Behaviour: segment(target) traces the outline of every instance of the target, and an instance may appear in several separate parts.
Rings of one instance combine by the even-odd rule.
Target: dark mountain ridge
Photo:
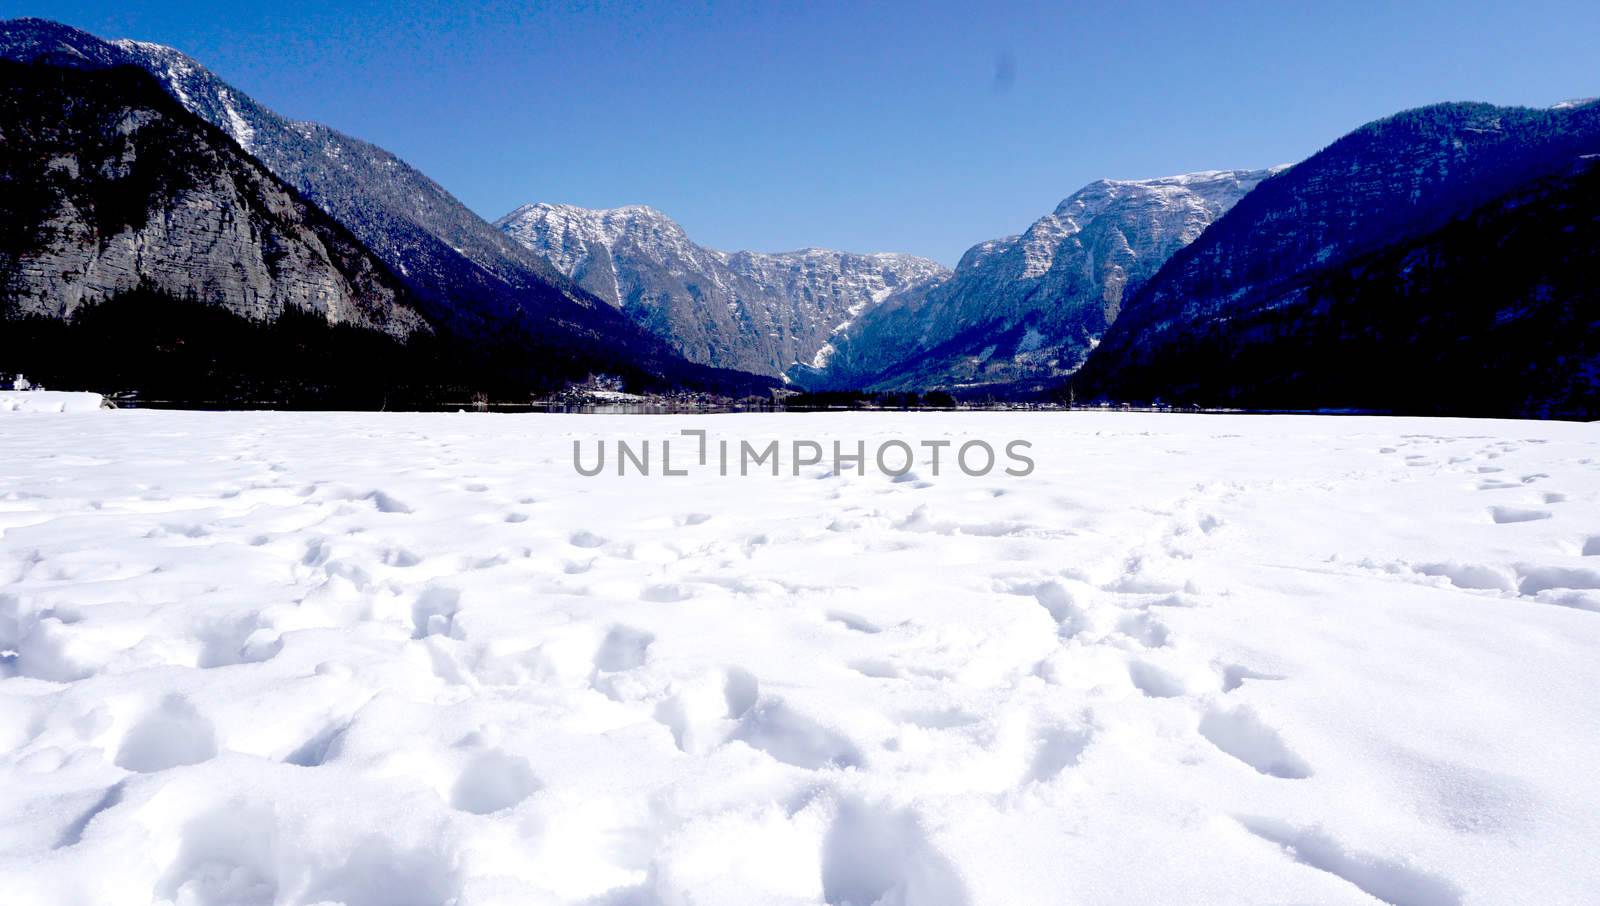
[[[1436,330],[1466,311],[1505,311],[1511,321],[1567,324],[1569,330],[1594,331],[1583,313],[1594,275],[1566,265],[1582,255],[1564,239],[1585,234],[1582,217],[1541,246],[1523,240],[1541,229],[1530,212],[1545,209],[1582,212],[1590,203],[1583,161],[1600,151],[1600,104],[1541,110],[1462,103],[1420,108],[1363,126],[1289,170],[1264,181],[1189,246],[1176,254],[1134,297],[1070,384],[1077,398],[1311,409],[1348,406],[1410,412],[1518,415],[1589,413],[1581,370],[1571,370],[1588,336],[1534,336],[1497,329],[1446,336]],[[1521,403],[1498,393],[1488,405],[1476,361],[1514,369],[1506,381],[1525,381],[1527,369],[1558,368],[1568,389],[1533,389]],[[1421,379],[1411,368],[1393,371],[1387,400],[1359,370],[1373,367],[1373,356],[1390,364],[1408,357],[1450,368],[1427,379],[1438,395],[1428,398],[1400,381]],[[1528,280],[1486,279],[1486,268],[1523,273]],[[1473,244],[1493,259],[1474,262],[1459,252]],[[1516,353],[1491,346],[1514,338],[1526,345]],[[1360,393],[1331,393],[1340,384],[1367,387]],[[1444,286],[1456,287],[1466,297],[1441,296]],[[1450,386],[1481,388],[1470,394],[1447,392]],[[1514,315],[1516,298],[1534,307]],[[1269,338],[1276,351],[1269,355],[1258,347]],[[1358,328],[1362,317],[1383,328]],[[1388,289],[1374,274],[1391,275]]]
[[[1302,275],[1283,291],[1278,304],[1191,326],[1148,351],[1134,345],[1134,357],[1119,361],[1112,387],[1118,399],[1261,409],[1336,409],[1431,415],[1482,415],[1590,420],[1600,418],[1600,220],[1600,162],[1583,161],[1567,174],[1542,178],[1420,237],[1356,256],[1341,265]]]

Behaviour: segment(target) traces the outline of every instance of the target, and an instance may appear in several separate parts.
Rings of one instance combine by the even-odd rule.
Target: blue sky
[[[1434,101],[1467,99],[1544,106],[1569,97],[1600,94],[1600,2],[1249,3],[650,3],[518,4],[251,2],[167,3],[0,0],[0,16],[48,16],[108,37],[133,37],[175,45],[283,115],[321,121],[400,153],[490,220],[521,203],[544,200],[598,207],[644,202],[670,213],[701,243],[724,249],[782,250],[807,246],[914,252],[951,264],[977,241],[1020,231],[1077,187],[1097,177],[1140,178],[1209,168],[1256,167],[1300,159],[1366,120]]]

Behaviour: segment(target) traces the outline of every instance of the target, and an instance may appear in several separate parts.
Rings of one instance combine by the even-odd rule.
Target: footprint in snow
[[[480,815],[492,814],[513,807],[544,787],[525,758],[498,751],[488,751],[475,756],[462,771],[451,791],[451,806],[459,810]]]
[[[59,849],[73,846],[80,842],[85,829],[98,815],[115,807],[121,803],[126,785],[126,779],[107,788],[104,792],[90,807],[71,822],[56,841],[54,848]]]
[[[1047,782],[1080,762],[1093,737],[1092,731],[1084,727],[1050,727],[1038,734],[1036,745],[1024,779],[1024,783]]]
[[[838,623],[852,631],[868,634],[876,634],[882,631],[880,627],[863,617],[847,612],[834,610],[827,613],[825,618],[829,621]]]
[[[1393,906],[1459,906],[1463,900],[1461,891],[1448,881],[1417,869],[1405,863],[1347,849],[1338,841],[1317,828],[1299,828],[1277,819],[1241,816],[1237,819],[1249,833],[1281,848],[1284,854],[1301,864],[1344,880],[1375,899]]]
[[[645,662],[650,645],[655,641],[655,636],[648,632],[623,625],[616,625],[609,630],[594,658],[595,668],[607,672],[618,672],[637,668]]]
[[[1089,627],[1088,614],[1070,589],[1055,580],[1036,584],[1024,583],[1009,589],[1013,594],[1032,595],[1039,606],[1043,608],[1057,624],[1057,637],[1063,640],[1074,638]]]
[[[176,839],[180,842],[170,863],[161,871],[153,892],[155,901],[203,904],[271,904],[279,901],[278,865],[261,854],[275,850],[278,822],[271,805],[241,800],[213,807],[184,822]]]
[[[217,751],[214,725],[181,696],[172,695],[137,720],[125,735],[116,754],[115,763],[118,767],[141,773],[153,773],[176,767],[197,764],[213,758]]]
[[[391,547],[384,550],[381,557],[381,562],[387,566],[401,568],[408,568],[416,566],[421,562],[421,558],[406,549],[398,547]]]
[[[259,663],[275,657],[282,649],[282,638],[262,622],[259,616],[251,614],[241,618],[224,619],[196,628],[196,637],[202,643],[194,664],[202,670],[247,663]]]
[[[1117,623],[1117,631],[1133,639],[1146,648],[1157,648],[1164,647],[1170,642],[1170,632],[1165,624],[1145,613],[1138,613],[1125,616]]]
[[[1284,676],[1260,672],[1241,665],[1230,664],[1223,667],[1222,674],[1223,684],[1221,690],[1225,693],[1234,691],[1241,687],[1247,680],[1268,681],[1278,681],[1285,680]]]
[[[907,711],[901,715],[905,722],[920,728],[930,730],[948,730],[971,726],[981,721],[980,717],[956,707],[951,707],[914,710]]]
[[[1538,509],[1504,506],[1490,507],[1490,514],[1495,524],[1509,524],[1543,520],[1552,518],[1553,514],[1548,511]]]
[[[822,845],[821,874],[823,901],[829,906],[867,906],[871,904],[914,903],[929,906],[959,906],[971,900],[959,872],[931,843],[917,814],[908,810],[902,811],[852,798],[841,801]]]
[[[581,530],[569,536],[569,543],[580,548],[598,548],[606,544],[606,539],[587,530]]]
[[[413,512],[412,508],[403,502],[380,490],[375,490],[366,495],[363,499],[371,501],[378,511],[387,514],[409,514]]]
[[[344,718],[327,724],[307,738],[284,758],[284,763],[301,767],[318,767],[337,756],[340,742],[352,724],[352,719]]]
[[[696,592],[693,586],[673,583],[662,583],[648,586],[642,590],[640,596],[641,600],[656,603],[674,603],[687,600],[695,596]]]
[[[1287,747],[1277,731],[1267,725],[1252,711],[1245,707],[1229,711],[1213,709],[1201,719],[1198,729],[1202,736],[1218,749],[1264,775],[1286,779],[1302,779],[1311,777],[1313,772],[1309,764]]]
[[[1517,572],[1519,577],[1517,590],[1524,595],[1536,595],[1542,591],[1557,589],[1595,590],[1600,588],[1600,570],[1593,569],[1544,566],[1517,566]]]
[[[1129,676],[1134,686],[1144,695],[1153,698],[1173,698],[1183,696],[1187,691],[1184,684],[1180,678],[1168,671],[1144,660],[1134,660],[1129,663]]]
[[[1412,568],[1419,574],[1432,577],[1442,577],[1457,587],[1470,590],[1515,591],[1515,581],[1507,570],[1484,564],[1459,563],[1451,562],[1417,564]]]
[[[901,677],[901,671],[894,665],[887,661],[879,659],[858,659],[847,664],[852,670],[866,677],[877,679],[895,679]]]
[[[460,590],[444,586],[433,586],[424,590],[413,603],[412,611],[413,623],[413,639],[422,639],[431,635],[448,635],[452,627],[454,617],[460,608]]]
[[[844,735],[815,721],[795,710],[779,698],[762,699],[744,713],[731,737],[764,752],[783,763],[810,770],[859,767],[863,765],[863,756],[859,748]]]

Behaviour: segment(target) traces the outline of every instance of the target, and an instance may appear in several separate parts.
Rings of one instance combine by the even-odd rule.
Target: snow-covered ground
[[[99,412],[0,415],[0,897],[8,904],[543,904],[906,904],[1241,903],[1592,903],[1600,878],[1600,426],[1406,419],[1028,413],[679,416]],[[691,426],[723,439],[1032,440],[1033,475],[837,475],[809,465],[800,476],[577,477],[571,440],[663,439]]]
[[[74,412],[93,411],[102,408],[104,400],[100,394],[83,392],[31,391],[12,391],[0,390],[0,413],[21,412]]]

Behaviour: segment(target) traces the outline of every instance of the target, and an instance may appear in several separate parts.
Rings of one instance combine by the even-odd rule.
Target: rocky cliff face
[[[1512,216],[1520,194],[1592,205],[1593,195],[1570,188],[1549,196],[1530,187],[1567,175],[1600,152],[1600,105],[1577,103],[1546,110],[1449,103],[1410,111],[1364,126],[1262,185],[1174,258],[1129,301],[1073,384],[1078,396],[1318,408],[1360,396],[1365,407],[1386,408],[1380,394],[1324,393],[1313,388],[1365,384],[1367,372],[1390,375],[1401,384],[1416,378],[1414,371],[1393,369],[1390,362],[1442,360],[1449,348],[1474,350],[1480,363],[1498,359],[1491,337],[1513,335],[1489,322],[1456,334],[1437,330],[1467,310],[1500,311],[1511,299],[1550,300],[1579,288],[1580,265],[1551,263],[1535,244],[1517,243],[1517,256],[1495,251],[1536,227],[1530,219]],[[1532,285],[1506,286],[1470,262],[1469,246],[1501,270],[1531,275],[1551,270],[1551,293],[1542,294]],[[1430,410],[1397,384],[1388,396],[1416,411],[1474,411],[1458,391],[1445,390]],[[1279,351],[1272,360],[1282,375],[1232,362],[1234,357],[1266,345]],[[1521,337],[1523,367],[1541,361],[1533,346],[1566,344],[1567,336]],[[1435,232],[1458,222],[1477,222],[1485,232],[1476,246],[1457,231],[1441,238]],[[1475,386],[1472,365],[1451,354],[1457,387]],[[1381,335],[1353,342],[1372,330],[1356,326],[1362,319],[1384,326]],[[1361,278],[1379,272],[1395,277],[1386,284]],[[1441,269],[1436,255],[1447,253],[1455,264]],[[1457,281],[1455,273],[1478,273],[1476,281]],[[1549,248],[1568,245],[1550,236]],[[1550,359],[1550,368],[1573,368]],[[1448,285],[1456,295],[1435,291]]]
[[[695,362],[779,376],[795,362],[812,360],[836,329],[892,293],[946,274],[946,269],[930,260],[899,254],[854,254],[816,249],[788,253],[722,252],[695,245],[675,221],[644,205],[596,211],[566,205],[538,204],[523,206],[497,222],[497,226],[585,288],[623,311]]]
[[[230,138],[178,106],[144,71],[128,68],[87,71],[0,61],[0,196],[0,305],[7,314],[71,318],[81,309],[139,289],[204,302],[255,321],[275,321],[290,309],[315,313],[331,324],[370,328],[400,339],[429,328],[404,285],[347,231],[239,149]]]
[[[818,359],[791,373],[800,383],[821,388],[863,387],[900,390],[1009,384],[1067,374],[1076,368],[1118,315],[1124,297],[1152,276],[1173,253],[1196,239],[1212,222],[1270,174],[1267,170],[1205,172],[1143,181],[1099,180],[1076,192],[1018,236],[981,243],[967,252],[951,277],[938,285],[914,287],[869,311],[834,337]]]

